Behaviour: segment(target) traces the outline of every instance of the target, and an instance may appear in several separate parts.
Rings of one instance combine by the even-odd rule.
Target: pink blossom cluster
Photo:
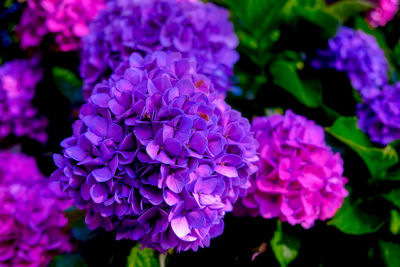
[[[70,236],[63,230],[67,223],[67,219],[64,215],[63,211],[69,206],[70,202],[65,200],[65,195],[54,182],[49,184],[47,179],[41,174],[34,159],[23,154],[12,153],[3,150],[0,154],[0,201],[1,205],[0,212],[0,266],[3,267],[13,266],[36,267],[46,266],[56,254],[65,252],[69,252],[73,249],[70,240]]]
[[[38,65],[38,60],[34,58],[30,60],[19,59],[7,62],[0,67],[0,138],[4,138],[13,133],[16,137],[27,136],[42,143],[46,142],[48,137],[45,129],[48,123],[47,119],[39,114],[39,111],[31,103],[35,95],[35,87],[42,78],[43,71]]]
[[[343,162],[339,153],[335,153],[325,144],[323,128],[302,116],[297,115],[288,110],[284,115],[275,115],[268,117],[260,117],[253,120],[252,126],[256,139],[260,145],[258,149],[260,156],[258,164],[259,170],[251,179],[252,184],[247,196],[242,199],[242,204],[254,216],[259,214],[265,218],[279,217],[282,221],[286,221],[293,225],[300,224],[305,228],[311,227],[317,219],[325,220],[332,217],[341,206],[348,193],[344,186],[348,180],[343,175]]]
[[[368,12],[366,17],[368,22],[371,26],[375,28],[380,26],[384,26],[390,21],[393,19],[398,10],[399,6],[398,0],[375,0],[376,4],[376,8]]]
[[[23,12],[20,24],[17,29],[21,39],[20,43],[21,47],[25,49],[31,47],[39,46],[45,36],[49,34],[54,35],[55,41],[61,51],[68,51],[80,49],[81,44],[81,38],[89,33],[88,22],[94,19],[101,9],[105,8],[106,5],[104,0],[28,0],[26,9]]]

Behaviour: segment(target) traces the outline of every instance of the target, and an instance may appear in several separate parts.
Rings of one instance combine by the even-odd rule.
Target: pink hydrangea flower
[[[89,31],[87,23],[95,18],[101,9],[105,7],[105,0],[27,0],[28,5],[23,13],[20,24],[16,29],[21,38],[20,46],[25,49],[29,47],[39,46],[45,35],[50,34],[54,35],[56,43],[62,51],[68,51],[80,49],[81,44],[81,37],[85,36]]]
[[[38,65],[38,60],[36,58],[29,60],[20,59],[7,62],[0,67],[0,139],[12,134],[18,137],[23,136],[28,136],[33,139],[43,143],[47,142],[47,134],[45,130],[48,122],[46,118],[40,115],[38,110],[33,106],[31,102],[35,94],[35,87],[42,77],[43,71]]]
[[[258,149],[260,156],[258,164],[259,170],[251,179],[252,184],[247,196],[243,198],[241,204],[248,209],[248,213],[254,216],[259,214],[265,218],[272,218],[276,217],[293,225],[300,224],[305,228],[311,227],[317,219],[325,220],[332,217],[341,206],[348,193],[344,186],[348,180],[343,175],[343,162],[339,153],[335,153],[325,144],[323,128],[302,116],[297,115],[288,110],[284,115],[274,115],[270,117],[261,117],[253,119],[252,129],[255,133],[256,138],[260,145]]]
[[[34,159],[22,154],[13,153],[2,151],[0,154],[0,201],[1,205],[0,214],[0,266],[5,267],[11,266],[38,267],[46,266],[56,254],[65,252],[69,252],[73,249],[70,240],[70,236],[63,230],[67,223],[67,219],[64,215],[63,210],[69,207],[70,202],[65,199],[66,195],[53,183],[49,183],[47,179],[41,174]]]
[[[375,0],[372,2],[376,2],[376,8],[372,10],[367,13],[367,20],[370,25],[375,28],[380,26],[384,26],[390,21],[393,19],[398,10],[398,6],[399,6],[398,0]]]

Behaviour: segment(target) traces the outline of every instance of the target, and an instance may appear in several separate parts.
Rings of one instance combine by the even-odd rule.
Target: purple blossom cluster
[[[90,24],[89,34],[83,38],[83,49],[81,59],[81,74],[84,80],[83,90],[85,99],[89,98],[95,83],[107,78],[109,74],[117,68],[121,62],[129,58],[133,51],[145,55],[154,51],[179,52],[186,58],[194,57],[198,63],[198,72],[208,76],[218,91],[225,93],[230,87],[230,78],[233,72],[233,66],[237,61],[239,57],[235,49],[238,44],[238,39],[234,33],[233,26],[229,19],[228,11],[211,3],[205,3],[195,0],[149,0],[145,1],[135,0],[117,0],[108,2],[108,8],[100,13],[98,17]]]
[[[3,151],[0,154],[0,201],[1,205],[0,214],[0,266],[6,267],[17,266],[42,267],[46,266],[55,255],[64,252],[68,252],[72,250],[72,246],[70,242],[70,237],[63,229],[67,224],[67,220],[62,211],[69,206],[69,202],[65,200],[65,193],[61,192],[58,188],[48,182],[38,169],[34,159],[23,154],[12,153]]]
[[[256,143],[247,120],[217,97],[212,84],[207,77],[196,72],[197,66],[194,58],[182,58],[180,53],[155,52],[143,57],[135,52],[118,67],[109,80],[96,84],[88,101],[81,109],[80,119],[73,124],[73,136],[62,141],[63,155],[53,155],[58,168],[51,177],[61,182],[61,186],[75,201],[78,208],[87,210],[86,222],[91,230],[101,226],[107,230],[117,230],[117,239],[125,238],[140,241],[143,245],[163,252],[175,247],[179,250],[193,250],[209,245],[210,239],[221,234],[224,227],[223,216],[233,209],[233,203],[244,194],[249,186],[248,177],[256,171]]]
[[[376,89],[388,82],[388,63],[384,52],[379,46],[375,38],[361,31],[345,27],[341,27],[335,36],[330,39],[328,45],[328,49],[319,51],[319,58],[314,60],[312,63],[315,68],[327,67],[346,72],[350,80],[353,87],[360,92],[363,97],[371,97],[376,93]]]
[[[87,25],[89,21],[93,20],[97,15],[101,9],[105,8],[106,5],[104,0],[27,0],[27,7],[24,9],[20,23],[16,29],[20,36],[20,44],[23,49],[39,46],[45,36],[50,34],[54,35],[55,41],[61,51],[67,51],[76,50],[81,47],[81,38],[88,34],[89,30]]]
[[[366,133],[370,136],[371,140],[382,145],[386,145],[395,140],[400,139],[400,83],[393,85],[385,85],[376,97],[367,100],[357,106],[358,126]]]
[[[375,28],[379,26],[385,26],[388,22],[392,20],[397,12],[399,7],[399,3],[398,0],[374,0],[371,2],[375,2],[376,6],[373,10],[369,11],[366,18],[368,22],[371,26]]]
[[[8,62],[0,67],[0,139],[12,134],[19,136],[27,136],[40,142],[45,143],[47,140],[47,134],[45,130],[47,123],[47,119],[39,115],[38,110],[32,106],[31,102],[35,94],[35,87],[42,77],[42,71],[38,66],[37,58],[29,60],[16,60]]]
[[[300,224],[305,228],[311,227],[317,219],[325,220],[332,217],[341,206],[348,193],[344,186],[348,180],[343,177],[343,162],[339,153],[333,153],[330,147],[325,144],[323,128],[302,116],[297,115],[289,110],[283,115],[273,115],[269,117],[258,117],[253,120],[252,126],[256,139],[260,145],[257,151],[261,157],[258,163],[259,171],[251,178],[251,186],[247,195],[241,199],[241,205],[247,208],[247,212],[254,216],[259,215],[265,218],[271,218],[276,217],[293,225]]]

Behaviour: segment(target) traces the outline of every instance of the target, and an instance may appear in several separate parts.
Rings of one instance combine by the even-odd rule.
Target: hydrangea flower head
[[[335,36],[329,40],[329,47],[327,50],[319,51],[320,58],[312,62],[315,68],[328,67],[333,68],[337,70],[346,72],[350,80],[353,87],[366,97],[376,92],[374,91],[388,81],[388,63],[384,52],[379,46],[375,38],[361,31],[345,27],[341,27]]]
[[[273,115],[269,117],[260,117],[253,120],[252,126],[256,139],[260,145],[258,149],[260,156],[258,163],[259,170],[252,178],[250,188],[246,197],[242,198],[240,204],[249,209],[249,213],[253,215],[260,215],[265,218],[272,218],[276,217],[293,225],[300,224],[306,228],[311,227],[317,219],[325,220],[334,216],[335,212],[341,207],[344,199],[348,194],[344,186],[347,181],[343,176],[343,162],[339,154],[335,154],[325,143],[323,128],[301,116],[295,114],[288,110],[284,115]]]
[[[393,85],[387,85],[383,86],[382,91],[375,97],[367,100],[357,106],[358,126],[361,129],[370,136],[371,140],[382,145],[386,145],[395,140],[400,139],[400,83]]]
[[[250,131],[250,124],[241,115],[215,96],[213,85],[205,76],[196,73],[196,60],[182,58],[179,53],[156,52],[143,58],[139,54],[133,53],[127,61],[123,62],[110,79],[96,85],[88,103],[82,107],[79,120],[73,125],[73,136],[62,141],[63,155],[54,155],[55,162],[58,168],[51,177],[60,181],[63,188],[73,197],[78,208],[87,210],[86,222],[91,229],[103,227],[107,230],[117,229],[117,239],[125,238],[139,241],[146,246],[163,252],[175,247],[179,250],[188,250],[209,245],[210,239],[221,234],[224,226],[223,219],[225,213],[232,210],[233,204],[240,195],[244,195],[249,185],[248,176],[255,171],[256,143]]]
[[[392,20],[397,12],[399,7],[399,3],[398,0],[373,0],[376,4],[376,8],[372,10],[370,10],[367,14],[367,20],[370,25],[375,28],[381,26],[385,26],[388,22]]]
[[[81,38],[88,34],[89,30],[87,24],[96,17],[100,10],[106,7],[104,0],[28,0],[26,9],[23,12],[20,24],[18,25],[17,30],[21,39],[20,44],[23,49],[31,47],[39,46],[45,36],[49,34],[54,35],[55,41],[61,51],[68,51],[80,49],[81,44]]]
[[[40,116],[38,110],[32,106],[31,102],[35,94],[35,87],[42,77],[42,70],[38,66],[36,58],[31,60],[15,60],[6,63],[0,67],[0,139],[12,134],[19,136],[28,136],[31,138],[43,143],[47,141],[47,136],[45,129],[47,125],[47,121],[44,117]]]
[[[229,19],[228,11],[211,3],[205,3],[195,0],[191,1],[185,0],[149,0],[145,1],[133,0],[117,0],[108,2],[108,8],[100,13],[98,17],[91,23],[89,33],[83,40],[83,47],[81,69],[81,74],[84,79],[84,97],[88,98],[95,83],[103,79],[119,65],[121,61],[126,60],[132,52],[137,52],[143,55],[154,51],[179,52],[185,57],[195,57],[198,63],[198,72],[209,76],[217,90],[225,93],[229,88],[234,63],[238,60],[238,53],[234,50],[238,44],[238,39],[234,33],[233,26]]]
[[[64,193],[48,182],[48,179],[44,178],[38,169],[34,159],[25,155],[2,151],[0,154],[0,200],[2,207],[0,210],[0,266],[46,266],[54,256],[60,253],[71,251],[72,247],[69,235],[62,230],[67,224],[67,220],[62,211],[69,206]]]

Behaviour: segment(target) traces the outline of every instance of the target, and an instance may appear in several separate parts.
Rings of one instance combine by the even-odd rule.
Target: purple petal
[[[104,168],[93,170],[92,173],[93,177],[99,182],[105,182],[109,181],[112,177],[112,175],[111,170],[107,167],[102,167]]]
[[[93,185],[90,190],[90,195],[92,199],[95,203],[102,203],[106,200],[108,196],[108,192],[106,186],[103,184],[97,184],[97,183]]]
[[[186,217],[182,216],[175,218],[171,221],[171,225],[172,229],[176,235],[180,238],[182,238],[188,234],[190,233],[189,225],[187,220]]]
[[[166,180],[166,184],[169,189],[173,192],[176,193],[180,193],[182,190],[184,186],[185,182],[183,178],[179,175],[169,175]]]

